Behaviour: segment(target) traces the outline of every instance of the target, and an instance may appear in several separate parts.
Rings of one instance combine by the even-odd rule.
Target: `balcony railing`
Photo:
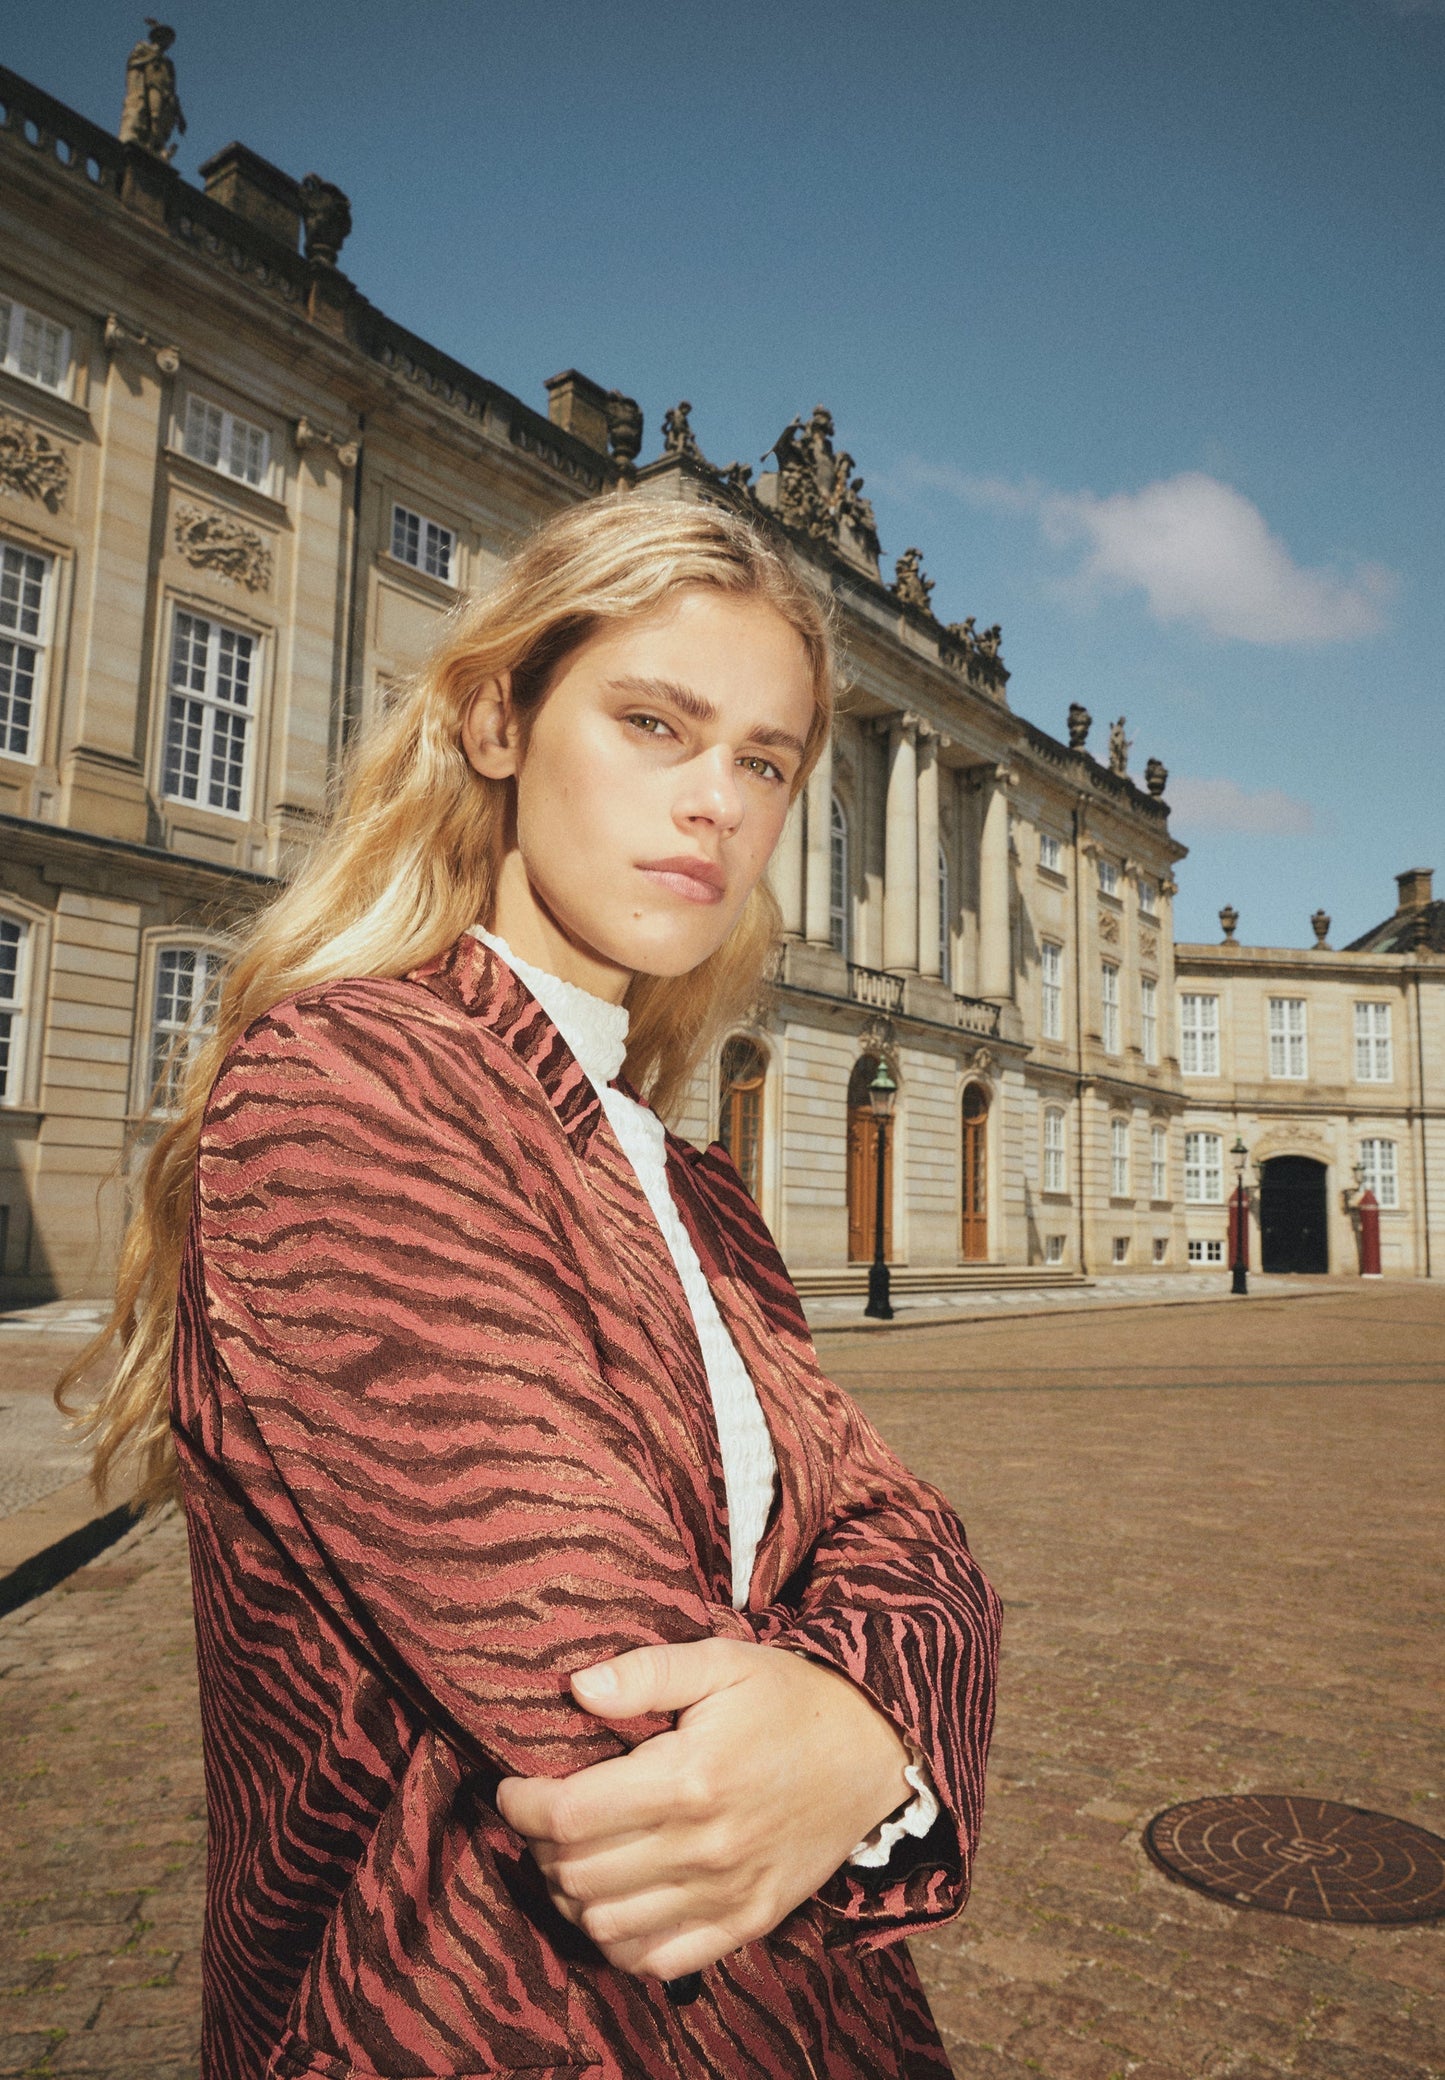
[[[986,1037],[996,1038],[999,1032],[1000,1018],[1000,1006],[995,1002],[977,999],[955,992],[954,997],[955,1023],[961,1030]]]
[[[890,1013],[902,1012],[904,1005],[905,982],[903,977],[851,963],[848,967],[849,993],[852,1000],[861,1004]]]

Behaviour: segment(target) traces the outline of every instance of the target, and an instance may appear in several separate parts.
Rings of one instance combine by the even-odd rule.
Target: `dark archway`
[[[1260,1191],[1261,1267],[1265,1273],[1326,1274],[1329,1268],[1327,1209],[1327,1170],[1324,1164],[1308,1157],[1281,1155],[1263,1164]]]
[[[855,1064],[849,1082],[847,1117],[847,1167],[848,1251],[850,1262],[872,1261],[875,1250],[878,1127],[867,1093],[880,1059],[876,1054],[864,1054]],[[885,1259],[892,1260],[892,1179],[897,1113],[887,1126],[885,1149],[883,1242]]]
[[[761,1201],[763,1105],[767,1063],[761,1048],[748,1037],[735,1036],[728,1039],[722,1051],[720,1070],[720,1109],[718,1137],[733,1159],[753,1200]]]
[[[989,1094],[985,1087],[975,1082],[968,1085],[962,1098],[962,1138],[961,1253],[964,1261],[980,1262],[988,1259],[987,1189],[987,1123],[989,1108]]]

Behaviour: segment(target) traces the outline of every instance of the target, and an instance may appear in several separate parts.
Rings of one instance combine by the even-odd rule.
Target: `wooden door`
[[[987,1191],[987,1127],[988,1099],[986,1091],[979,1084],[971,1084],[964,1093],[962,1111],[962,1256],[965,1261],[986,1261],[988,1257]]]
[[[847,1152],[848,1248],[850,1262],[873,1262],[876,1243],[875,1237],[878,1127],[870,1104],[849,1106]],[[892,1143],[897,1121],[889,1121],[886,1131],[883,1238],[885,1259],[891,1260],[893,1252],[891,1225],[892,1175]]]
[[[766,1062],[760,1047],[746,1038],[735,1037],[727,1041],[721,1058],[719,1138],[731,1156],[751,1197],[761,1202],[762,1117]]]

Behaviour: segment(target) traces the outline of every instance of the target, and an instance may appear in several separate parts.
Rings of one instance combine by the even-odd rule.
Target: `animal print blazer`
[[[336,981],[301,992],[257,1021],[227,1056],[208,1105],[178,1311],[172,1402],[193,1565],[210,1830],[204,1973],[204,2080],[409,2080],[523,2073],[533,2079],[918,2080],[950,2071],[901,1936],[956,1916],[967,1892],[991,1721],[999,1608],[944,1497],[908,1472],[819,1366],[795,1292],[766,1227],[725,1151],[668,1139],[669,1180],[722,1313],[755,1383],[776,1444],[781,1493],[758,1553],[747,1610],[733,1610],[723,1477],[704,1366],[674,1263],[591,1085],[540,1004],[492,950],[470,935],[405,979]],[[788,1646],[850,1676],[924,1752],[943,1807],[929,1836],[901,1843],[881,1872],[843,1869],[773,1932],[710,1968],[689,2005],[613,1967],[552,1908],[534,1861],[492,1803],[501,1774],[566,1774],[631,1747],[670,1721],[607,1725],[574,1706],[568,1673],[633,1646],[712,1635]]]

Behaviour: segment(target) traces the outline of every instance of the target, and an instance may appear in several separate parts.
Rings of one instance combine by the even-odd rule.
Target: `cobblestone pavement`
[[[1139,1826],[1163,1805],[1216,1792],[1295,1789],[1391,1812],[1445,1833],[1438,1699],[1445,1288],[1323,1288],[1315,1298],[1092,1312],[827,1339],[826,1361],[912,1463],[951,1493],[1007,1606],[1002,1700],[975,1896],[965,1918],[913,1946],[961,2080],[1430,2080],[1445,2074],[1445,1925],[1391,1930],[1333,1928],[1220,1906],[1166,1881],[1142,1856]],[[183,1532],[175,1517],[141,1528],[53,1593],[0,1621],[0,1987],[0,2073],[193,2080],[204,1824]]]

